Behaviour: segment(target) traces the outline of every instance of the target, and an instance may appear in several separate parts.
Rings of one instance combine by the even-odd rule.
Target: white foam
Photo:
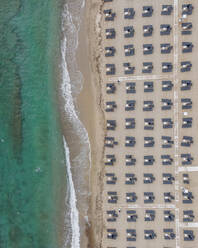
[[[66,209],[65,218],[65,239],[64,248],[68,247],[75,248],[80,248],[80,235],[85,233],[85,227],[81,228],[79,224],[79,213],[77,207],[78,206],[84,207],[84,212],[85,216],[88,208],[88,199],[87,182],[85,181],[86,173],[90,173],[87,160],[91,161],[90,158],[90,145],[87,131],[81,122],[76,111],[73,96],[72,96],[74,92],[79,92],[82,87],[82,75],[78,70],[76,72],[78,76],[76,80],[71,83],[66,58],[66,54],[68,50],[74,58],[76,50],[78,46],[78,32],[77,27],[73,24],[72,17],[66,4],[63,11],[62,18],[62,33],[63,35],[61,43],[61,51],[62,61],[61,65],[62,73],[62,78],[61,91],[64,101],[64,109],[67,119],[72,125],[75,132],[78,136],[80,141],[79,147],[81,148],[79,153],[72,161],[72,169],[71,166],[71,162],[69,156],[69,148],[64,137],[65,154],[66,156],[66,163],[68,176],[69,200],[67,194],[65,199],[66,205],[67,210],[69,206],[70,211],[68,212]],[[68,32],[73,42],[72,47],[69,47],[69,43],[66,36]],[[79,205],[78,202],[79,196],[83,196],[85,202],[87,197],[87,202],[82,205],[82,199]],[[71,59],[72,67],[76,68],[75,65],[75,59]],[[78,180],[74,180],[76,175],[78,173]],[[83,0],[82,7],[85,5]],[[72,230],[69,229],[70,225]],[[70,220],[68,222],[68,216]],[[72,171],[74,173],[72,176]],[[88,164],[91,165],[91,162]]]
[[[63,73],[62,77],[63,81],[61,87],[62,94],[64,98],[65,102],[65,111],[70,120],[73,124],[75,129],[80,137],[89,145],[89,141],[88,134],[85,128],[79,119],[77,113],[75,109],[74,102],[72,95],[72,87],[68,70],[67,65],[66,58],[67,40],[65,27],[64,22],[67,22],[72,23],[71,20],[71,16],[68,10],[67,6],[65,6],[63,13],[63,17],[62,30],[64,35],[61,46],[62,64],[62,73]],[[75,27],[76,26],[72,27],[75,28]]]
[[[74,186],[72,178],[71,168],[70,159],[69,149],[66,142],[64,137],[63,136],[63,140],[65,151],[66,164],[67,172],[69,187],[70,199],[69,197],[70,209],[70,218],[72,231],[72,235],[71,248],[80,248],[80,237],[79,218],[79,213],[76,204],[76,195]]]

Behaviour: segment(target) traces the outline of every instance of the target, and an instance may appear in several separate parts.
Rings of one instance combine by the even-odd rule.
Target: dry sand
[[[122,51],[124,43],[124,39],[120,35],[123,31],[123,20],[116,22],[115,27],[118,33],[118,38],[114,41],[106,41],[101,37],[104,37],[104,29],[112,26],[112,23],[108,24],[102,19],[103,5],[102,0],[91,0],[86,2],[86,12],[80,35],[80,44],[78,54],[78,63],[83,74],[84,78],[84,87],[78,99],[78,104],[80,111],[80,117],[84,124],[88,132],[91,144],[91,157],[90,192],[91,192],[90,201],[89,217],[90,225],[87,229],[89,240],[88,247],[99,248],[99,247],[106,248],[112,246],[120,247],[133,246],[133,244],[127,244],[125,228],[131,228],[126,221],[126,209],[130,206],[125,203],[125,192],[129,191],[126,185],[124,185],[125,175],[127,168],[122,168],[125,162],[123,159],[127,151],[124,146],[115,148],[112,153],[118,153],[118,160],[120,163],[120,167],[116,167],[114,171],[118,177],[118,183],[114,189],[120,193],[118,205],[110,207],[106,202],[107,198],[106,193],[113,188],[105,184],[105,173],[110,171],[104,167],[104,157],[110,150],[104,148],[104,138],[107,134],[106,127],[106,119],[111,119],[116,118],[118,126],[116,137],[121,144],[124,144],[124,139],[128,132],[123,128],[124,120],[127,116],[119,109],[116,115],[112,114],[108,115],[104,112],[104,102],[112,99],[105,92],[105,85],[108,79],[105,74],[105,70],[104,66],[107,62],[104,57],[104,47],[113,43],[118,49],[118,56],[109,59],[110,63],[117,63],[117,76],[124,76],[122,63],[127,62]],[[163,199],[161,195],[164,191],[171,191],[175,195],[175,190],[174,186],[166,186],[166,188],[162,185],[161,174],[165,172],[171,172],[177,179],[179,183],[179,187],[182,187],[182,179],[181,174],[175,176],[175,167],[168,169],[161,166],[161,152],[160,148],[161,140],[160,138],[163,133],[161,126],[161,118],[165,117],[174,119],[174,112],[168,113],[160,113],[160,104],[152,115],[156,120],[155,125],[158,127],[154,134],[156,141],[157,150],[141,150],[142,143],[137,144],[137,148],[133,151],[140,165],[143,165],[142,155],[154,155],[158,166],[155,170],[155,175],[158,180],[151,186],[147,186],[142,183],[142,174],[148,172],[154,172],[151,169],[143,167],[135,168],[133,172],[138,176],[139,180],[136,188],[131,189],[130,191],[135,191],[141,196],[138,200],[139,205],[143,200],[143,191],[153,191],[157,199],[156,204],[163,204]],[[167,208],[158,209],[155,223],[144,223],[144,205],[142,208],[136,209],[141,222],[133,227],[137,230],[138,236],[138,241],[141,247],[159,247],[159,244],[168,246],[162,237],[158,242],[148,244],[143,238],[143,229],[152,229],[157,230],[158,236],[163,237],[163,228],[171,228],[176,229],[175,223],[169,224],[164,224],[163,217],[163,212]],[[106,210],[110,210],[115,207],[116,211],[122,205],[122,210],[119,216],[119,221],[109,227],[116,227],[120,234],[115,246],[113,242],[106,240],[106,229],[109,225],[106,221]],[[146,58],[140,54],[132,60],[138,70],[135,71],[135,75],[141,75],[142,61],[155,61],[154,72],[155,75],[161,75],[161,62],[167,61],[174,63],[173,54],[162,57],[158,57]],[[155,88],[155,93],[151,98],[156,102],[163,98],[171,98],[174,102],[174,92],[168,94],[161,92],[161,87],[160,80],[149,80],[154,82]],[[143,94],[136,95],[134,98],[139,104],[136,111],[135,116],[139,122],[144,118],[141,104],[143,100],[152,100]],[[152,43],[157,50],[157,54],[160,54],[159,43],[174,42],[173,36],[169,37],[165,37],[149,38],[147,43]],[[124,84],[118,85],[119,91],[117,97],[117,104],[123,107],[127,99],[129,100],[125,94],[125,81]],[[184,75],[178,72],[178,79],[189,79],[196,80],[196,57],[191,56],[190,59],[193,63],[194,68],[191,74]],[[182,222],[182,213],[183,209],[194,209],[196,216],[197,214],[196,205],[197,199],[192,206],[187,207],[181,203],[181,190],[179,193],[180,200],[175,205],[180,208],[180,221]],[[130,136],[136,136],[141,141],[145,135],[145,131],[142,133],[143,123],[136,130],[130,132]],[[143,43],[142,32],[137,33],[134,40],[138,51],[141,51]],[[197,173],[190,173],[190,177],[193,182],[190,189],[196,194],[196,200],[198,196],[196,192],[197,186],[196,178]],[[119,0],[116,7],[115,3],[108,5],[118,11],[123,8],[123,2]],[[194,92],[188,96],[193,98],[194,106],[197,104],[196,94],[198,86],[194,86]],[[184,92],[179,92],[180,85],[176,85],[173,91],[177,91],[179,99],[186,96]],[[183,111],[179,102],[177,117],[180,122],[183,116]],[[138,80],[137,92],[143,92],[143,88],[144,80]],[[178,59],[180,61],[189,60],[189,55],[179,54]],[[182,130],[179,125],[179,143],[186,132],[186,130]],[[196,107],[190,114],[197,124],[198,116],[195,111]],[[162,18],[159,23],[155,22],[154,24],[158,33],[160,23],[168,22]],[[135,25],[144,25],[144,19],[133,20]],[[174,136],[176,129],[166,130],[166,135]],[[191,131],[187,130],[187,135],[192,135],[196,132],[197,128],[196,124]],[[196,145],[190,150],[197,162]],[[183,240],[182,228],[179,230],[181,247],[185,247],[182,240]],[[156,0],[148,1],[144,4],[152,2],[156,12],[158,5]],[[177,155],[173,147],[169,152],[173,157]],[[164,77],[167,79],[174,78],[171,72]],[[180,147],[179,154],[190,151]],[[170,247],[175,247],[175,240],[169,242]],[[172,26],[174,22],[173,17],[167,20]],[[147,131],[148,136],[153,136],[152,131]],[[193,41],[196,45],[198,43],[193,35]],[[135,6],[141,8],[141,1]],[[172,4],[174,1],[168,0],[167,3]],[[109,135],[115,136],[114,133],[108,133]],[[197,142],[197,135],[193,138]],[[123,13],[119,13],[119,19]],[[185,39],[189,42],[189,36]],[[129,7],[127,3],[125,7]],[[181,3],[179,7],[181,10]],[[197,235],[197,228],[195,232]]]

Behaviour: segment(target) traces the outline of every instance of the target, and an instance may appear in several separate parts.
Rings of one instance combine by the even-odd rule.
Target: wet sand
[[[105,130],[104,129],[104,114],[101,108],[101,103],[102,101],[100,81],[98,70],[98,60],[97,56],[100,56],[100,52],[97,45],[99,41],[96,35],[95,28],[93,24],[97,12],[101,1],[95,1],[95,4],[91,4],[88,0],[85,9],[84,17],[79,36],[79,46],[77,55],[77,59],[80,71],[83,73],[84,82],[83,83],[83,89],[78,98],[78,108],[80,112],[80,118],[88,132],[91,145],[91,159],[90,182],[89,223],[87,227],[87,232],[89,240],[89,243],[87,247],[94,248],[100,247],[100,243],[102,236],[103,227],[102,210],[102,185],[104,172],[100,166],[103,159],[103,143]]]

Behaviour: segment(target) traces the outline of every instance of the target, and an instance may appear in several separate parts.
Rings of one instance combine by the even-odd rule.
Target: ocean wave
[[[72,178],[71,168],[70,159],[69,149],[66,142],[64,137],[63,136],[63,140],[65,151],[65,155],[67,172],[69,187],[69,195],[70,211],[70,216],[72,232],[71,248],[80,248],[80,236],[79,219],[79,213],[76,204],[77,198],[76,200],[76,195],[74,186]]]
[[[67,137],[64,137],[64,144],[65,148],[67,172],[69,191],[69,199],[66,199],[66,207],[67,209],[65,214],[66,232],[64,247],[76,248],[80,247],[80,235],[85,236],[85,225],[80,225],[81,222],[78,211],[80,205],[80,214],[84,216],[84,221],[87,222],[88,198],[89,194],[88,190],[89,186],[85,179],[90,172],[89,166],[91,165],[90,154],[90,144],[88,134],[85,128],[79,118],[78,113],[75,107],[75,97],[81,92],[83,81],[82,73],[78,71],[75,59],[76,50],[78,47],[78,35],[80,18],[77,16],[75,20],[76,26],[73,22],[73,17],[69,11],[69,6],[66,4],[63,11],[62,18],[62,33],[63,35],[61,43],[61,53],[62,61],[61,65],[62,75],[61,93],[64,100],[64,112],[67,120],[72,126],[73,130],[79,139],[79,143],[80,151],[73,159],[69,158],[69,147],[67,143]],[[68,69],[68,65],[72,66],[71,74],[75,76],[71,83],[70,75]],[[67,230],[70,223],[71,230]],[[83,0],[81,8],[85,5]],[[68,221],[68,216],[71,219],[69,224]],[[67,65],[67,59],[70,61]],[[67,244],[69,240],[71,244]]]
[[[75,129],[78,133],[78,134],[86,143],[90,143],[89,142],[88,134],[85,128],[79,118],[77,112],[75,108],[73,96],[74,91],[74,87],[75,85],[72,87],[70,78],[67,66],[66,56],[67,48],[68,50],[67,43],[66,28],[66,23],[72,23],[72,20],[71,15],[66,5],[64,12],[63,13],[63,19],[62,30],[64,35],[61,46],[62,64],[63,81],[61,87],[62,92],[65,102],[65,111],[71,122],[72,122]],[[82,78],[79,78],[78,82],[82,85]],[[75,26],[71,24],[71,25],[68,26],[73,26],[73,29],[75,29]],[[81,87],[80,89],[82,89],[82,86]],[[78,73],[80,73],[79,70]],[[79,88],[77,87],[75,87],[75,88]]]

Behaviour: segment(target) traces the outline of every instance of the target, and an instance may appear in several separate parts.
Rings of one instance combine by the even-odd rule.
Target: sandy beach
[[[80,43],[77,56],[79,68],[84,77],[84,84],[83,89],[78,98],[78,107],[80,114],[80,118],[87,130],[91,144],[91,169],[90,173],[89,222],[87,226],[88,242],[87,247],[95,248],[122,247],[131,247],[135,244],[141,247],[165,247],[185,247],[184,236],[185,227],[189,230],[193,230],[195,235],[194,245],[197,239],[197,231],[196,227],[197,213],[196,204],[198,197],[196,190],[197,186],[196,178],[197,174],[195,166],[189,174],[191,185],[184,185],[182,172],[188,173],[187,167],[183,166],[181,155],[187,153],[191,153],[194,159],[193,165],[196,165],[197,158],[196,151],[197,136],[192,136],[198,126],[195,123],[192,129],[182,129],[182,119],[186,116],[193,117],[193,121],[197,122],[198,118],[195,108],[184,111],[180,102],[187,95],[193,99],[193,103],[197,105],[196,94],[198,85],[194,85],[194,91],[184,92],[180,90],[180,80],[196,80],[195,57],[190,54],[183,54],[180,50],[180,41],[191,41],[196,44],[195,36],[183,38],[180,34],[179,20],[182,4],[176,0],[171,17],[160,15],[162,5],[155,1],[145,1],[145,5],[152,4],[154,11],[154,17],[145,20],[141,17],[142,3],[129,3],[128,1],[106,2],[99,0],[86,1],[84,18],[80,33]],[[131,20],[123,20],[124,8],[135,7],[138,17],[133,19],[133,24],[136,28],[132,42],[135,47],[135,57],[124,57],[123,46],[130,43],[123,36],[123,27],[131,25]],[[188,205],[183,204],[183,191],[184,187],[193,192],[195,199],[192,204]],[[183,222],[183,211],[193,210],[195,215],[194,226]],[[154,37],[142,37],[142,27],[147,24],[154,25]],[[190,60],[194,63],[191,72],[180,73],[180,62]],[[170,36],[159,36],[161,23],[169,24],[173,28]],[[115,22],[106,22],[103,12],[106,9],[111,9],[116,12]],[[164,150],[161,139],[163,135],[173,138],[173,145],[169,150]],[[157,238],[150,243],[144,238],[144,230],[156,230]],[[147,112],[142,112],[142,103],[151,100],[155,103],[153,113]],[[181,147],[182,138],[186,135],[193,137],[194,143],[191,148]],[[161,111],[161,99],[170,99],[173,104],[171,111]],[[108,167],[104,165],[105,158],[110,154],[116,155],[116,166]],[[152,62],[154,66],[151,74],[143,74],[142,69],[142,62]],[[161,54],[160,44],[164,43],[174,45],[171,54]],[[142,47],[144,43],[153,45],[154,53],[146,57],[142,52]],[[111,148],[103,146],[105,137],[114,137],[118,145]],[[132,229],[137,231],[137,242],[128,242],[126,231]],[[125,126],[127,118],[131,117],[135,117],[137,128],[128,130]],[[116,46],[116,56],[110,57],[104,57],[105,47]],[[144,192],[152,192],[155,197],[155,202],[149,205],[145,204]],[[174,159],[172,166],[162,166],[162,157],[165,153]],[[169,223],[164,221],[164,211],[171,210],[175,217],[175,221]],[[123,63],[130,62],[130,66],[136,66],[133,75],[127,75],[124,71]],[[117,192],[118,199],[115,205],[108,204],[108,192]],[[126,203],[126,193],[134,192],[138,195],[136,203]],[[106,83],[114,83],[117,90],[115,96],[106,93]],[[132,154],[137,162],[135,166],[129,167],[125,165],[126,161],[125,156]],[[175,182],[167,185],[162,182],[162,175],[169,173],[173,176]],[[107,40],[105,30],[113,27],[116,31],[116,39]],[[154,148],[144,148],[144,137],[154,137]],[[173,90],[169,92],[162,91],[162,81],[169,81],[173,83]],[[136,105],[133,114],[125,110],[126,102],[131,100],[135,101]],[[135,211],[139,219],[136,224],[129,222],[127,218],[131,210]],[[105,64],[116,64],[116,74],[108,76]],[[152,211],[156,214],[155,221],[145,222],[145,211]],[[112,112],[105,111],[107,101],[116,101],[117,108]],[[116,211],[118,216],[116,222],[108,222],[107,211]],[[136,94],[126,94],[126,85],[131,82],[135,83]],[[114,229],[119,233],[115,240],[107,239],[107,229]],[[136,143],[134,148],[126,147],[126,136],[135,137]],[[155,126],[154,130],[145,128],[145,119],[153,117]],[[162,62],[170,62],[174,69],[166,73],[162,72]],[[173,119],[173,128],[163,129],[162,119]],[[136,186],[127,184],[127,175],[133,173],[137,179]],[[172,230],[175,238],[168,241],[164,238],[164,229]],[[106,120],[112,120],[116,122],[116,131],[112,130],[107,131]],[[155,161],[153,166],[145,166],[145,157],[153,155]],[[154,93],[145,93],[145,83],[152,82],[154,89]],[[173,195],[174,199],[170,204],[165,202],[163,194],[167,192]],[[146,184],[144,181],[147,174],[153,174],[155,179],[152,184]],[[117,181],[115,185],[108,184],[109,173],[114,175]],[[185,21],[195,21],[195,14]],[[166,4],[172,5],[173,1],[167,0]],[[194,33],[197,33],[197,24],[195,28]]]
[[[87,227],[87,233],[89,241],[87,247],[101,247],[101,242],[103,229],[102,206],[103,199],[102,198],[103,182],[104,172],[101,168],[101,163],[102,165],[104,151],[103,144],[105,133],[104,114],[101,107],[103,101],[101,93],[101,82],[98,69],[98,58],[100,57],[99,40],[96,32],[96,28],[93,24],[95,21],[95,17],[101,4],[101,1],[96,1],[93,3],[86,1],[85,11],[83,23],[82,23],[79,36],[79,46],[77,56],[78,63],[80,71],[82,72],[84,77],[83,88],[78,98],[78,106],[80,117],[88,132],[91,145],[91,160],[90,185],[89,225]]]

